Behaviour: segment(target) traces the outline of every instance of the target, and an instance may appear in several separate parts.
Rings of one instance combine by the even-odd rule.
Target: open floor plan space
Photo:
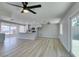
[[[69,57],[70,56],[63,46],[61,45],[58,39],[43,38],[37,38],[37,39],[33,41],[31,40],[17,39],[14,37],[10,37],[12,38],[7,38],[4,43],[0,43],[0,56],[9,57]]]
[[[79,2],[0,2],[0,57],[79,57]]]

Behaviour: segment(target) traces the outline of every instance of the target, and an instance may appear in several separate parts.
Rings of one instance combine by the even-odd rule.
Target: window
[[[17,27],[15,26],[10,25],[12,24],[6,23],[1,23],[1,32],[7,34],[12,34],[16,32]]]
[[[19,28],[19,32],[21,33],[25,33],[26,31],[26,27],[22,25],[20,25]]]
[[[60,33],[62,36],[63,32],[63,27],[61,23],[60,25]]]
[[[1,25],[1,32],[7,34],[9,34],[10,28],[9,30],[9,26],[3,25]]]
[[[72,18],[72,26],[79,26],[79,16],[75,16],[77,17]]]
[[[76,17],[72,19],[72,26],[75,26],[77,22]]]

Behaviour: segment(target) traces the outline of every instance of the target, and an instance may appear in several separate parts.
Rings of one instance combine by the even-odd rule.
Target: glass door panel
[[[71,33],[72,45],[72,52],[75,56],[79,56],[79,16],[77,16],[72,19],[71,20],[72,24],[71,22]]]

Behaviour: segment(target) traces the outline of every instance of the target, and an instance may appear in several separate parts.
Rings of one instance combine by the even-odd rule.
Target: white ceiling
[[[29,2],[29,5],[33,5],[40,4],[43,6],[40,8],[33,9],[36,13],[37,11],[37,14],[33,14],[29,12],[30,13],[22,14],[20,13],[21,9],[17,7],[9,5],[6,3],[0,3],[0,15],[2,16],[6,16],[12,18],[16,21],[20,20],[18,21],[22,22],[27,23],[25,22],[34,23],[44,23],[50,21],[55,22],[60,20],[63,15],[65,15],[65,14],[72,4],[72,2]],[[22,5],[21,2],[16,3],[18,2],[12,2],[13,4]]]

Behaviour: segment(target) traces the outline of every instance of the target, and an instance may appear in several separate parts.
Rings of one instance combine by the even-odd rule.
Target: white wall
[[[74,5],[68,12],[64,18],[61,19],[63,20],[59,23],[63,25],[63,34],[61,35],[59,35],[60,40],[66,49],[70,52],[71,50],[71,43],[72,39],[71,41],[71,35],[70,30],[71,32],[70,28],[71,30],[71,22],[70,17],[74,15],[75,13],[79,11],[79,3],[78,3],[74,4]]]
[[[69,48],[70,42],[68,40],[68,20],[64,19],[66,20],[61,21],[60,25],[61,23],[62,25],[62,34],[59,35],[60,40],[66,49],[69,51],[70,47]]]
[[[39,32],[39,37],[43,37],[54,38],[58,38],[58,24],[44,24],[42,28]]]

